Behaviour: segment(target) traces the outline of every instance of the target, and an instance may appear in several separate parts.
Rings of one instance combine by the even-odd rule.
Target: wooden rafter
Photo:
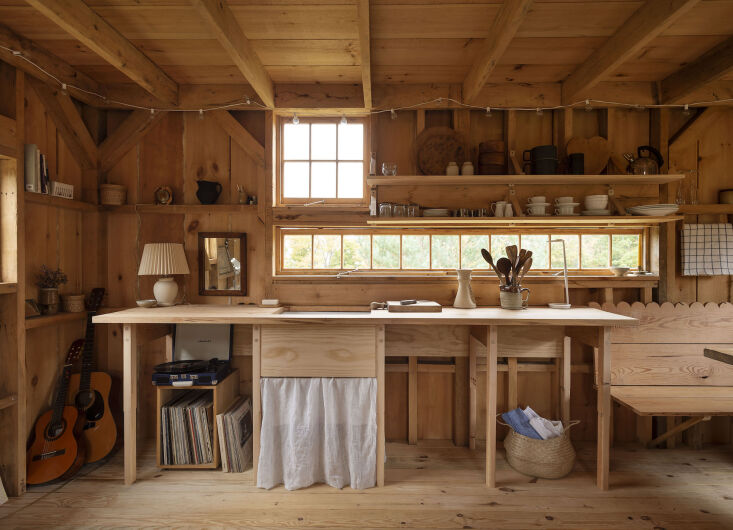
[[[370,13],[370,9],[369,0],[359,0],[358,7],[358,22],[361,60],[361,69],[364,103],[364,107],[369,110],[372,106],[371,66]]]
[[[158,99],[169,104],[176,104],[178,99],[178,86],[170,77],[120,33],[81,0],[27,0],[29,4],[100,56]]]
[[[99,147],[99,160],[100,172],[105,173],[114,167],[114,165],[122,159],[124,155],[140,141],[152,126],[156,124],[163,116],[162,111],[151,115],[149,111],[141,110],[137,110],[132,112],[118,128],[110,135],[105,139]]]
[[[716,80],[733,71],[733,37],[730,37],[701,56],[701,57],[665,78],[660,84],[661,103],[676,103],[703,86]]]
[[[482,45],[479,53],[463,83],[463,97],[465,102],[470,103],[474,101],[487,81],[502,56],[517,32],[532,4],[532,0],[505,0],[499,12],[494,20],[487,36]]]
[[[565,104],[573,103],[575,98],[581,99],[589,97],[587,92],[611,74],[620,66],[664,31],[681,16],[701,0],[647,0],[617,31],[564,81],[562,88],[562,99]]]
[[[266,106],[274,108],[274,93],[273,82],[238,23],[235,16],[223,0],[191,0],[192,5],[196,7],[199,13],[246,79]]]
[[[265,158],[264,148],[227,110],[214,110],[209,113],[229,135],[237,144],[263,167]]]
[[[21,53],[16,55],[0,47],[0,60],[5,62],[23,71],[31,76],[55,87],[59,87],[59,81],[89,91],[104,95],[104,89],[90,77],[76,69],[50,52],[40,47],[33,42],[18,35],[5,26],[0,25],[0,45]],[[78,90],[69,89],[75,98],[95,106],[101,102],[99,98]],[[37,64],[40,68],[36,67],[32,63]]]
[[[97,164],[97,147],[73,102],[69,96],[58,89],[54,89],[35,79],[29,81],[45,109],[52,119],[64,142],[76,160],[83,169],[95,169]]]

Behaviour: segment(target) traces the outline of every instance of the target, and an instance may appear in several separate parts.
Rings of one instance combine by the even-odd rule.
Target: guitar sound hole
[[[66,419],[61,419],[60,421],[53,423],[49,423],[45,431],[45,438],[50,441],[54,440],[60,437],[64,432],[66,428]]]
[[[103,399],[100,393],[95,390],[87,392],[79,393],[76,398],[76,404],[77,408],[84,411],[86,420],[92,422],[100,420],[103,416],[105,412]]]
[[[78,409],[85,410],[91,406],[94,402],[95,398],[95,391],[88,391],[84,392],[79,392],[76,397],[76,406]]]

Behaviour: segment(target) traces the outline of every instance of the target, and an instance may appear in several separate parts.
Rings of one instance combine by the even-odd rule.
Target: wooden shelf
[[[693,205],[680,205],[680,213],[688,215],[702,215],[709,214],[720,215],[729,214],[733,215],[733,204],[697,204]]]
[[[17,395],[13,394],[9,395],[8,395],[1,397],[0,398],[0,410],[2,410],[11,406],[15,405],[17,402]]]
[[[678,221],[683,219],[683,216],[673,215],[669,216],[584,216],[562,217],[558,216],[538,217],[522,217],[500,218],[493,217],[487,218],[437,217],[408,217],[376,218],[368,220],[366,224],[380,226],[411,226],[434,227],[452,227],[461,226],[466,227],[497,226],[508,227],[522,225],[529,225],[545,227],[560,226],[587,227],[614,226],[618,225],[633,226],[647,226]]]
[[[239,204],[215,204],[211,205],[191,204],[177,204],[167,205],[145,204],[137,204],[135,205],[105,206],[101,207],[106,211],[117,213],[130,213],[175,214],[200,213],[238,213],[247,211],[256,210],[257,205]]]
[[[99,209],[98,205],[82,201],[71,199],[67,199],[39,193],[25,191],[25,199],[26,203],[44,204],[45,205],[81,211],[96,211]]]
[[[0,295],[5,294],[11,294],[17,292],[17,283],[11,282],[0,282]]]
[[[46,316],[33,317],[25,319],[25,330],[44,327],[59,324],[70,322],[85,320],[87,316],[87,311],[76,313],[58,313],[54,315]]]
[[[602,175],[477,175],[461,176],[427,175],[383,177],[368,177],[367,182],[368,186],[410,186],[417,185],[421,186],[490,185],[505,186],[509,184],[520,185],[590,185],[594,184],[605,185],[638,184],[664,184],[681,180],[685,175],[675,174],[651,175]]]

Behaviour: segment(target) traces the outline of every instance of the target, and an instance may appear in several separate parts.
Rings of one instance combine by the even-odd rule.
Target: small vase
[[[39,303],[43,305],[50,305],[59,303],[59,295],[58,288],[41,288],[39,292]]]
[[[463,308],[470,309],[477,308],[470,284],[472,269],[457,269],[458,284],[458,288],[454,303],[454,308]]]
[[[446,175],[449,176],[455,176],[459,175],[459,168],[456,162],[449,162],[446,169]]]

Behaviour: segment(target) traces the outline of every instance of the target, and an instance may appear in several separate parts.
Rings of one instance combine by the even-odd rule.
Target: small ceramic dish
[[[137,300],[136,302],[137,306],[141,307],[148,308],[156,307],[157,303],[158,302],[154,299],[149,299],[145,300]]]
[[[629,272],[630,268],[626,267],[621,267],[613,266],[615,267],[610,267],[610,271],[616,276],[618,277],[622,277],[626,275]]]

